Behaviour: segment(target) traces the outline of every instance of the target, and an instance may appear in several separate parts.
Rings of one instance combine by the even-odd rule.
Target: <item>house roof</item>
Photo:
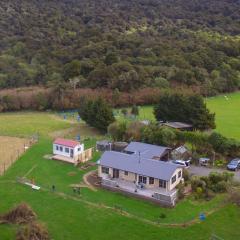
[[[163,123],[163,125],[173,128],[178,129],[182,129],[190,128],[194,127],[190,124],[185,123],[181,122],[165,122],[167,123]]]
[[[62,145],[65,146],[73,148],[80,144],[78,141],[70,140],[69,139],[57,138],[56,140],[55,138],[54,144]]]
[[[132,152],[138,155],[139,155],[140,152],[141,157],[148,158],[159,157],[163,157],[161,156],[165,155],[166,151],[170,149],[171,148],[161,146],[157,146],[155,145],[138,142],[132,142],[123,150],[127,152]]]
[[[99,165],[112,168],[139,174],[140,175],[151,177],[168,181],[170,180],[176,169],[181,168],[176,164],[175,164],[168,162],[164,162],[156,160],[150,159],[148,159],[140,157],[136,154],[129,155],[129,154],[112,151],[106,151],[102,156],[98,162]]]

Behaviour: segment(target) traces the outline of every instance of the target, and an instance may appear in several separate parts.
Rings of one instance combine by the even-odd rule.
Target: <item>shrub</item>
[[[190,180],[190,176],[188,171],[184,168],[183,169],[183,175],[184,181],[185,183],[189,181]]]
[[[197,189],[199,188],[203,189],[202,190],[206,188],[206,182],[198,178],[193,178],[191,181],[191,187],[193,192],[197,192]]]
[[[44,225],[40,224],[36,222],[32,222],[27,225],[19,227],[21,228],[17,231],[16,238],[16,240],[50,240],[48,232]]]
[[[212,185],[211,189],[215,192],[220,193],[226,192],[229,185],[228,182],[224,181],[221,181],[217,183]]]
[[[238,189],[235,189],[231,188],[228,193],[229,193],[229,200],[230,202],[235,204],[240,207],[240,191],[239,187]]]
[[[183,199],[185,195],[184,196],[184,192],[185,188],[183,183],[179,183],[177,186],[178,192],[178,199]]]

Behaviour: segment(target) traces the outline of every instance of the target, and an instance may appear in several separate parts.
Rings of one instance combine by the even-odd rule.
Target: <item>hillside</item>
[[[74,87],[107,88],[123,91],[135,90],[141,87],[151,87],[166,88],[178,86],[190,86],[199,90],[205,95],[212,95],[223,92],[237,90],[240,85],[240,2],[236,0],[130,0],[40,0],[0,0],[0,88],[8,88],[37,85],[46,85],[51,86],[61,82]]]

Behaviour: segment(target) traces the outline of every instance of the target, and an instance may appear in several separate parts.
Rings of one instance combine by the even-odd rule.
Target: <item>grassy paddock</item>
[[[51,132],[59,131],[77,127],[77,123],[66,122],[53,116],[49,113],[43,114],[31,113],[21,114],[21,125],[19,130],[15,121],[18,119],[19,113],[13,114],[0,114],[0,120],[4,125],[0,127],[6,133],[13,135],[28,135],[34,130],[40,132],[40,138],[38,143],[34,145],[16,161],[0,179],[0,213],[5,212],[21,202],[26,202],[32,206],[34,210],[39,216],[39,220],[47,225],[52,239],[64,240],[81,239],[139,239],[140,237],[147,240],[157,239],[180,240],[197,239],[195,240],[210,239],[212,233],[218,234],[223,239],[233,240],[238,239],[240,235],[236,230],[240,223],[239,215],[240,213],[240,208],[229,204],[213,213],[202,223],[197,223],[189,227],[172,227],[161,225],[148,224],[142,220],[158,223],[166,224],[184,223],[198,218],[199,214],[203,212],[210,212],[221,205],[225,197],[224,195],[219,195],[211,201],[198,201],[188,198],[181,202],[173,209],[163,208],[145,201],[125,196],[105,190],[100,190],[94,192],[86,188],[82,188],[80,197],[72,192],[70,185],[80,183],[84,174],[89,171],[97,167],[92,167],[87,170],[82,170],[66,163],[46,159],[44,156],[52,152],[52,143]],[[10,226],[0,225],[0,239],[8,240],[13,239],[17,228],[16,226]],[[33,181],[38,185],[42,187],[40,191],[34,191],[29,187],[21,185],[16,182],[16,178],[24,176]],[[118,211],[112,209],[117,205],[134,218],[121,215]],[[90,147],[95,145],[95,139],[91,138],[84,141],[86,148]],[[99,153],[95,153],[92,161],[97,161],[100,155]],[[56,193],[51,192],[51,187],[54,183],[56,187]],[[167,218],[158,218],[163,212]],[[81,125],[79,125],[79,130],[81,135]],[[4,129],[9,125],[10,129]],[[29,130],[27,126],[32,126]],[[34,118],[31,122],[31,116]],[[1,119],[5,116],[5,120]]]
[[[25,151],[25,146],[30,146],[30,140],[27,139],[14,137],[0,136],[0,175],[4,173],[7,169],[9,167],[10,167],[13,162],[18,159],[21,154]]]
[[[207,98],[206,100],[207,106],[210,110],[216,114],[216,131],[222,134],[227,137],[238,139],[240,140],[240,91],[235,93]],[[155,118],[153,112],[153,106],[141,106],[139,110],[139,116],[135,119],[140,120],[148,119],[155,122]],[[116,118],[119,120],[130,120],[129,118],[125,118],[121,113],[121,109],[117,109],[117,113]],[[130,108],[127,109],[130,110]]]
[[[240,140],[240,92],[236,92],[236,93],[226,95],[222,95],[215,97],[209,98],[206,100],[208,108],[213,112],[215,112],[216,116],[216,124],[217,126],[216,131],[217,131],[228,137],[231,137]]]

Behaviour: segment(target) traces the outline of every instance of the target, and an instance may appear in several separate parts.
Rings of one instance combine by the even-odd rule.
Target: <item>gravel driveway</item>
[[[231,172],[231,171],[219,169],[213,168],[204,167],[200,166],[193,166],[193,165],[188,168],[189,173],[194,175],[201,176],[208,176],[210,172],[217,172],[221,173],[225,171]],[[238,181],[240,181],[240,171],[234,172],[233,170],[232,172],[234,175],[234,179]]]

